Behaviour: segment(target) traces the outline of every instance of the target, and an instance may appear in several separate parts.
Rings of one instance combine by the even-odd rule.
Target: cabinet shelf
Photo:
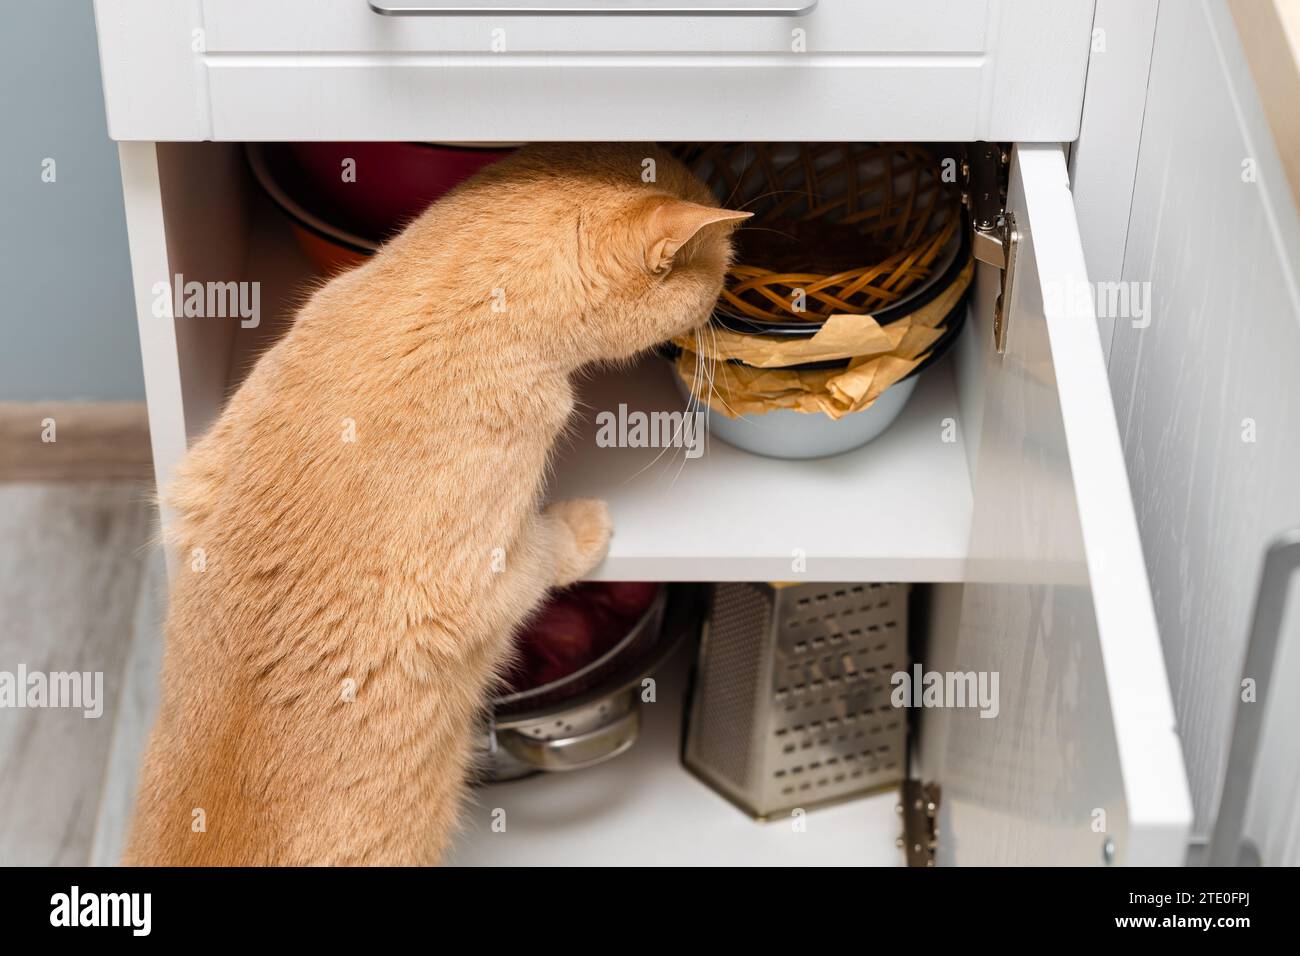
[[[687,641],[670,662],[655,673],[657,702],[641,704],[642,728],[636,744],[625,754],[599,766],[572,773],[551,773],[476,789],[461,816],[461,829],[444,862],[451,865],[606,865],[854,865],[902,866],[904,858],[894,845],[902,824],[895,810],[898,789],[808,811],[798,832],[789,816],[758,823],[684,769],[679,758],[684,701],[695,643]],[[504,810],[505,831],[492,829]]]
[[[632,368],[596,374],[582,388],[579,424],[558,457],[552,497],[601,497],[609,502],[615,529],[609,556],[591,577],[603,580],[720,581],[784,580],[945,582],[962,580],[972,508],[971,486],[950,362],[941,362],[923,376],[908,406],[890,429],[862,448],[834,457],[809,461],[784,461],[746,453],[710,436],[702,456],[687,460],[683,449],[599,447],[596,416],[603,412],[618,414],[620,402],[632,411],[681,411],[686,403],[676,389],[670,364],[651,356]],[[805,556],[804,571],[794,569],[798,552]]]

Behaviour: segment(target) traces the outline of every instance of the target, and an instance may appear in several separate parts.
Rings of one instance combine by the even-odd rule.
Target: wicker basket
[[[679,157],[709,185],[724,205],[755,212],[742,237],[764,229],[776,234],[804,223],[818,223],[814,232],[836,247],[840,257],[860,254],[862,263],[830,270],[776,268],[742,248],[739,262],[732,267],[718,307],[728,314],[759,322],[816,321],[834,314],[870,314],[903,298],[933,276],[958,232],[960,201],[958,190],[940,178],[940,159],[925,148],[910,144],[741,144],[685,144],[677,150]]]

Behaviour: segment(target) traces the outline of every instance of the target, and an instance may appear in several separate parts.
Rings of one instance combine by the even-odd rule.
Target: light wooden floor
[[[0,671],[97,671],[103,674],[104,712],[98,719],[86,718],[80,710],[0,708],[0,865],[63,865],[112,862],[117,858],[129,809],[136,759],[152,714],[164,579],[148,486],[136,482],[108,482],[0,484]]]

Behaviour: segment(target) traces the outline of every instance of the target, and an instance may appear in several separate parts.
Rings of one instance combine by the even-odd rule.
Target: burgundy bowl
[[[382,240],[394,234],[438,198],[485,167],[512,154],[514,148],[451,145],[411,142],[299,142],[283,144],[289,161],[295,166],[298,180],[292,190],[299,201],[334,224],[354,233]],[[344,160],[355,161],[355,181],[344,181]]]

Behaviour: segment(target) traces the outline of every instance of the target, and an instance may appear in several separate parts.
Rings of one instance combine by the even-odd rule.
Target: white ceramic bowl
[[[861,446],[882,434],[901,413],[914,391],[920,375],[915,375],[886,389],[871,406],[861,411],[847,414],[837,420],[820,413],[805,413],[782,408],[758,415],[729,418],[715,411],[708,415],[708,427],[711,433],[739,449],[770,457],[788,459],[809,459],[836,455]],[[690,388],[673,369],[673,378],[684,397],[690,398]]]

